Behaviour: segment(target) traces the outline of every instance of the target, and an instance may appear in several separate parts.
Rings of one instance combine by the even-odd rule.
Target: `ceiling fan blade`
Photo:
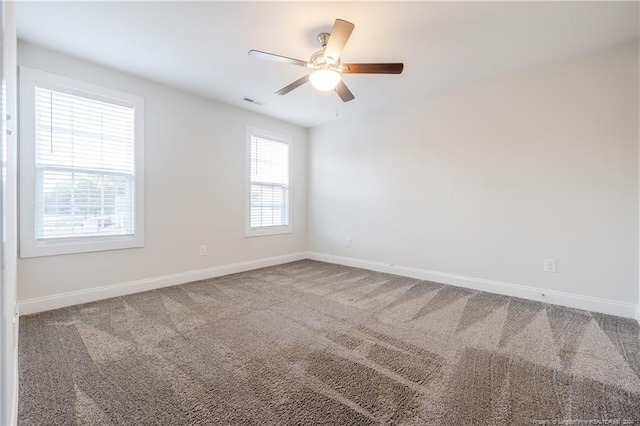
[[[276,92],[275,93],[275,94],[280,95],[284,95],[286,94],[309,81],[309,75],[306,75],[301,78],[288,85]]]
[[[402,73],[404,67],[403,63],[346,63],[341,65],[341,73],[353,73],[376,74],[398,74]]]
[[[351,91],[348,88],[344,83],[343,81],[340,81],[334,90],[336,91],[336,92],[344,102],[348,102],[354,99],[355,98]]]
[[[323,56],[329,63],[336,63],[340,57],[343,49],[354,28],[354,24],[341,19],[336,19],[326,46]]]
[[[255,50],[251,50],[247,53],[251,56],[263,59],[266,59],[295,65],[312,68],[311,64],[307,62],[300,60],[279,55],[277,55],[261,51]]]

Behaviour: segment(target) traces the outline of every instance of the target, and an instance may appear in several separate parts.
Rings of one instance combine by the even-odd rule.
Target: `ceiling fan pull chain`
[[[312,117],[312,122],[315,127],[316,123],[316,91],[313,87],[311,88],[312,92],[312,103],[313,109],[312,107],[313,112]]]

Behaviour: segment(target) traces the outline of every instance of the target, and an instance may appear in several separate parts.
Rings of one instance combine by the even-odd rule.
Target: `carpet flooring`
[[[19,362],[19,425],[209,425],[216,424],[309,425],[313,424],[344,425],[404,424],[413,425],[640,424],[640,329],[636,321],[375,272],[308,260],[26,316],[20,319]]]

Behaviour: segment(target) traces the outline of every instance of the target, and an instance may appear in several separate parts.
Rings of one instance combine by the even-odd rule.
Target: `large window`
[[[26,257],[142,246],[142,98],[22,67],[20,71],[21,91],[21,218],[21,256]]]
[[[248,236],[266,235],[291,232],[290,219],[290,157],[291,138],[286,136],[250,127],[247,131],[247,135],[249,162],[247,232]]]

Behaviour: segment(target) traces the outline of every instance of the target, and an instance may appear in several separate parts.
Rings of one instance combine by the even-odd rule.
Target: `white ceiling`
[[[400,104],[412,98],[442,91],[473,81],[500,76],[507,73],[637,39],[639,30],[639,2],[334,2],[138,2],[48,2],[19,2],[16,7],[17,30],[20,39],[243,108],[256,111],[307,127]],[[320,47],[315,38],[319,32],[330,30],[336,17],[355,23],[355,29],[343,53],[343,62],[405,62],[405,69],[402,75],[345,75],[343,79],[357,98],[345,104],[333,93],[314,92],[308,84],[282,97],[273,93],[308,72],[305,68],[248,57],[247,50],[256,49],[305,60]],[[263,106],[252,105],[242,100],[245,96],[264,102]]]

